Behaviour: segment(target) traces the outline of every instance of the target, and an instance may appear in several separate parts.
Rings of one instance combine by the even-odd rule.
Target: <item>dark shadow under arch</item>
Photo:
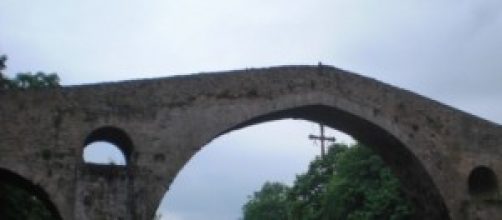
[[[290,109],[278,111],[259,116],[239,124],[216,136],[217,137],[237,129],[256,124],[270,121],[289,118],[298,119],[302,119],[325,124],[326,125],[349,134],[365,145],[370,147],[381,156],[384,161],[394,172],[399,179],[407,196],[411,199],[415,206],[417,216],[413,219],[450,219],[449,213],[444,201],[439,192],[432,179],[416,156],[399,140],[387,131],[375,124],[353,114],[331,107],[323,105],[309,105]]]
[[[36,198],[42,202],[44,206],[48,209],[51,214],[53,219],[58,220],[63,220],[57,208],[54,204],[50,199],[49,195],[45,192],[43,188],[39,186],[34,184],[30,181],[17,174],[6,169],[0,168],[0,183],[6,183],[20,189],[24,190],[31,195],[36,196]]]
[[[469,193],[473,196],[485,196],[498,193],[498,184],[497,177],[493,170],[485,166],[478,166],[472,170],[469,176],[468,181]]]

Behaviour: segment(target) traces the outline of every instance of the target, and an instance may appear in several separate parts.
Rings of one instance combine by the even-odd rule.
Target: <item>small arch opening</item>
[[[86,139],[84,143],[83,155],[83,159],[84,163],[92,164],[105,165],[112,165],[125,166],[128,164],[131,153],[133,146],[132,142],[128,135],[122,130],[117,128],[111,127],[104,127],[96,130],[91,133]]]
[[[498,183],[496,175],[493,170],[485,166],[479,166],[472,170],[469,176],[468,181],[469,193],[473,196],[490,195],[494,194],[498,192]]]
[[[85,163],[99,164],[106,165],[113,165],[126,166],[126,161],[125,156],[121,150],[115,145],[108,142],[98,141],[99,142],[94,142],[88,145],[84,148],[83,157]]]

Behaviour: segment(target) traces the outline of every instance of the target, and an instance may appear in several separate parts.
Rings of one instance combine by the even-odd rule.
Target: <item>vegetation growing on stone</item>
[[[34,195],[25,189],[13,184],[2,182],[0,180],[0,219],[17,220],[54,220],[59,219],[49,209],[46,204]],[[35,74],[27,73],[19,73],[14,79],[10,79],[3,74],[3,71],[6,67],[6,63],[7,57],[4,55],[0,57],[0,90],[21,89],[51,87],[55,87],[59,86],[59,77],[55,74],[47,74],[40,72]],[[42,151],[42,157],[45,159],[50,159],[50,151],[46,149]]]
[[[15,77],[11,79],[4,75],[3,71],[6,67],[7,56],[3,55],[0,58],[0,90],[15,89],[20,89],[41,88],[54,87],[58,87],[60,80],[57,74],[53,73],[48,74],[40,71],[35,73],[28,72],[22,73],[18,73]]]

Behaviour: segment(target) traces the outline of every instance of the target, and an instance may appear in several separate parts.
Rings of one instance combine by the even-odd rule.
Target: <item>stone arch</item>
[[[252,125],[277,120],[290,118],[306,120],[321,123],[341,131],[350,135],[362,143],[373,148],[391,168],[400,180],[406,193],[415,205],[418,215],[413,219],[450,219],[448,210],[442,197],[429,174],[421,162],[407,146],[390,132],[379,126],[359,116],[327,105],[316,104],[314,105],[304,105],[288,109],[275,111],[259,115],[247,120],[237,123],[210,139],[211,140],[235,130],[243,128]]]
[[[78,164],[76,191],[76,199],[81,202],[75,208],[75,212],[79,219],[137,219],[131,216],[135,209],[132,207],[133,195],[132,189],[134,185],[133,170],[131,164],[131,155],[134,149],[134,145],[132,140],[126,130],[115,126],[102,126],[94,130],[85,138],[81,152],[81,157],[82,163]],[[112,144],[120,150],[124,156],[125,161],[125,165],[93,163],[83,163],[83,155],[85,147],[94,142],[107,142]],[[115,206],[109,204],[121,204]],[[95,208],[97,207],[107,207],[105,208]]]
[[[471,196],[487,196],[498,193],[498,182],[497,177],[493,170],[488,167],[484,166],[476,166],[470,173],[468,180],[468,189]]]
[[[24,91],[7,91],[0,94],[0,125],[5,132],[0,133],[1,166],[41,182],[60,208],[61,214],[66,217],[77,216],[77,219],[96,219],[87,211],[106,212],[111,216],[145,220],[154,213],[156,206],[179,170],[205,143],[225,132],[254,123],[281,118],[298,117],[325,123],[352,135],[375,148],[394,169],[408,189],[408,194],[422,204],[430,216],[422,219],[442,219],[447,215],[453,219],[464,219],[464,202],[476,202],[469,194],[466,182],[472,168],[488,162],[498,176],[500,171],[494,168],[501,166],[502,127],[498,124],[487,121],[411,92],[362,76],[329,66],[286,66],[258,69],[247,69],[217,73],[60,88],[56,90]],[[133,161],[134,169],[113,168],[107,170],[99,167],[99,171],[110,171],[105,180],[98,187],[90,166],[81,166],[79,151],[83,143],[99,139],[109,139],[121,146],[127,159]],[[85,208],[85,193],[94,191],[113,196],[114,210],[104,209],[100,202]],[[86,139],[89,131],[107,123],[113,123],[130,134],[135,145],[113,128],[95,131]],[[493,208],[483,203],[479,206],[501,214],[498,202]],[[62,174],[59,178],[49,176],[53,168]],[[117,185],[110,185],[108,180],[116,181]],[[501,216],[492,214],[486,210],[486,216]],[[127,213],[122,210],[134,210],[135,213]],[[38,170],[30,169],[34,163]],[[125,193],[114,190],[123,189]]]
[[[52,201],[50,197],[44,189],[40,185],[36,185],[29,180],[13,172],[3,168],[0,168],[0,182],[10,184],[20,188],[26,191],[32,195],[36,196],[36,198],[40,200],[49,211],[51,213],[53,218],[58,220],[62,220],[61,214],[56,206]]]
[[[88,135],[84,141],[84,149],[82,149],[82,154],[83,156],[83,151],[89,144],[97,142],[106,142],[111,144],[118,148],[124,156],[125,163],[126,167],[130,162],[130,157],[132,153],[133,149],[133,143],[129,136],[126,132],[121,129],[111,126],[105,126],[94,130]]]

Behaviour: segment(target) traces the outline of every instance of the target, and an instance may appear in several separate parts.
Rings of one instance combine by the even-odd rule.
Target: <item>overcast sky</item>
[[[126,1],[122,0],[54,1],[1,0],[0,5],[0,53],[9,55],[7,74],[12,75],[17,72],[36,71],[57,72],[65,85],[154,77],[201,72],[290,64],[316,64],[320,62],[356,72],[427,96],[492,121],[502,123],[502,108],[500,104],[502,85],[502,0],[417,0],[413,1],[387,0],[376,1],[340,0],[217,0],[213,1],[189,0]],[[296,173],[304,171],[308,163],[318,152],[314,145],[302,138],[315,131],[316,126],[305,122],[283,121],[245,129],[220,137],[202,150],[184,169],[173,184],[166,200],[159,210],[172,219],[235,219],[239,216],[241,203],[266,180],[291,181]],[[227,192],[225,196],[213,192]]]

